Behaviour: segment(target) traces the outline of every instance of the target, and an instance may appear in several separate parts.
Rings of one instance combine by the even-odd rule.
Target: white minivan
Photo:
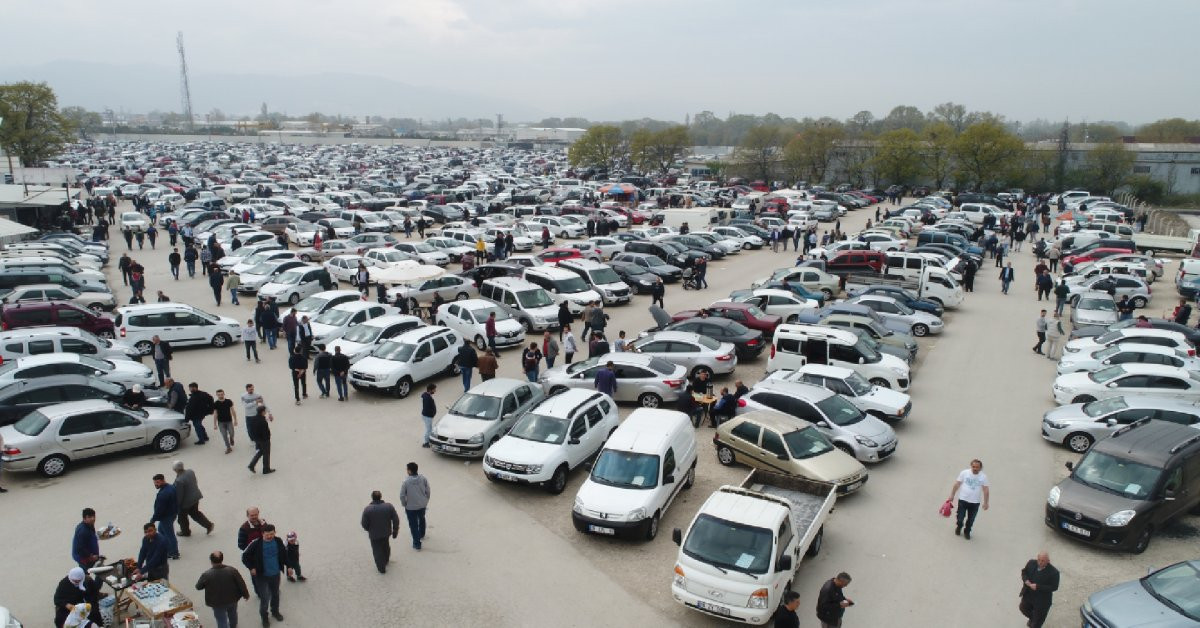
[[[175,346],[200,345],[209,345],[220,348],[241,340],[241,324],[235,319],[211,314],[193,306],[180,303],[156,303],[123,306],[118,308],[114,323],[122,340],[131,344],[142,355],[149,355],[153,347],[151,340],[156,335]]]
[[[680,493],[694,484],[697,454],[696,431],[685,413],[661,409],[639,408],[629,415],[610,437],[596,458],[590,474],[577,493],[572,511],[573,524],[579,532],[607,535],[624,535],[652,540],[657,534],[662,516]]]
[[[552,297],[557,305],[566,302],[572,314],[580,314],[588,304],[601,301],[601,296],[597,291],[592,289],[589,283],[577,274],[569,270],[546,266],[528,267],[523,274],[525,280],[546,290]]]
[[[777,327],[773,339],[766,371],[770,373],[780,369],[797,370],[807,364],[825,364],[849,368],[868,380],[871,384],[904,392],[908,390],[911,381],[909,365],[899,357],[878,352],[852,331],[817,325],[785,324]]]

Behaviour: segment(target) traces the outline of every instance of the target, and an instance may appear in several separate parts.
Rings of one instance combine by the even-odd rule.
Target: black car
[[[658,244],[667,250],[672,251],[673,259],[681,260],[683,266],[689,268],[693,267],[698,260],[703,258],[706,262],[711,260],[712,256],[705,251],[689,247],[679,242],[667,241],[659,241]],[[631,246],[638,244],[636,243],[628,243],[627,250]]]
[[[1165,319],[1159,318],[1147,318],[1151,328],[1173,331],[1183,334],[1192,346],[1200,345],[1200,330]],[[1077,328],[1071,332],[1070,338],[1082,338],[1095,337],[1111,331],[1123,329],[1135,326],[1138,321],[1133,318],[1107,326],[1086,326]]]
[[[513,262],[495,262],[473,267],[469,270],[459,273],[459,275],[472,280],[477,287],[487,280],[498,277],[522,277],[526,266]]]
[[[726,256],[725,250],[719,246],[692,235],[684,234],[669,236],[666,241],[676,243],[691,250],[701,251],[709,255],[713,259],[720,259]]]
[[[632,287],[637,294],[649,293],[654,285],[657,281],[658,276],[647,269],[640,266],[633,262],[610,261],[608,264],[626,284]]]
[[[944,307],[936,302],[919,298],[910,291],[899,286],[883,285],[872,285],[852,291],[848,294],[852,297],[868,294],[877,294],[891,297],[917,311],[924,311],[940,317],[944,314]]]
[[[668,263],[656,255],[644,253],[629,252],[627,247],[627,252],[618,254],[609,262],[627,262],[638,266],[650,273],[662,278],[666,282],[672,282],[680,280],[683,270],[677,266]]]
[[[650,331],[679,331],[695,333],[723,342],[734,343],[738,360],[750,360],[760,355],[768,344],[761,331],[751,329],[736,321],[718,317],[695,317],[672,323],[670,315],[657,306],[651,306],[649,309],[657,325]]]
[[[91,377],[79,375],[57,375],[16,381],[0,389],[0,425],[7,425],[16,422],[32,411],[47,406],[66,402],[96,399],[102,399],[120,403],[127,389],[122,385]],[[160,393],[147,392],[148,401],[147,405],[163,405],[164,400]]]

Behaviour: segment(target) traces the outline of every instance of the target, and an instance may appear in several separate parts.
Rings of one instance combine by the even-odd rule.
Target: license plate
[[[855,490],[861,486],[863,483],[861,480],[846,486],[846,492],[851,492]]]
[[[591,532],[600,534],[613,535],[615,534],[615,529],[611,528],[598,526],[594,525],[589,525],[587,529]]]
[[[453,453],[457,453],[461,452],[461,448],[447,445],[442,445],[441,449],[447,452]]]
[[[1090,531],[1074,525],[1065,522],[1061,522],[1061,527],[1065,530],[1083,536],[1088,537],[1092,536]]]
[[[501,473],[497,473],[496,476],[499,479],[511,482],[516,482],[517,478],[511,474]]]
[[[726,607],[709,603],[702,601],[697,601],[697,607],[704,610],[727,616],[730,615],[730,609]]]

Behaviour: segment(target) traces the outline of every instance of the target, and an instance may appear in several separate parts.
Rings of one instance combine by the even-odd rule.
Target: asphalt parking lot
[[[284,626],[444,625],[545,626],[644,625],[719,625],[673,602],[669,587],[676,549],[667,532],[650,543],[581,536],[570,523],[571,500],[583,477],[577,470],[563,495],[486,482],[478,464],[440,457],[420,447],[419,401],[353,392],[350,404],[317,398],[315,381],[303,406],[294,406],[283,350],[265,351],[262,364],[247,363],[239,346],[178,350],[172,368],[177,379],[238,396],[246,383],[255,383],[273,411],[273,476],[252,475],[244,468],[252,451],[240,426],[236,451],[187,445],[173,455],[142,453],[80,464],[59,480],[6,472],[3,523],[7,559],[24,569],[5,578],[0,603],[34,626],[50,618],[53,587],[71,566],[70,538],[82,507],[96,508],[99,524],[115,522],[126,534],[100,545],[108,558],[135,556],[154,496],[151,475],[170,472],[171,460],[180,459],[196,470],[205,497],[200,507],[218,526],[212,535],[179,539],[183,559],[171,563],[172,583],[201,603],[194,586],[211,550],[222,549],[236,563],[236,531],[246,506],[260,506],[265,519],[299,535],[307,584],[282,583]],[[871,468],[868,486],[840,502],[827,525],[822,554],[802,562],[793,585],[802,595],[802,625],[814,625],[812,610],[821,583],[841,570],[855,577],[846,594],[857,602],[846,614],[846,626],[1018,626],[1019,569],[1042,548],[1063,574],[1047,626],[1078,626],[1078,605],[1093,591],[1194,554],[1200,517],[1187,517],[1156,538],[1144,555],[1106,553],[1062,539],[1042,523],[1046,491],[1066,473],[1062,463],[1079,457],[1042,440],[1038,430],[1042,414],[1055,405],[1049,393],[1055,364],[1031,352],[1038,306],[1033,289],[1033,257],[1027,250],[1011,257],[1018,279],[1010,295],[1003,295],[988,259],[963,307],[948,314],[945,334],[923,339],[912,390],[914,413],[896,427],[900,442],[896,456]],[[376,574],[358,518],[374,488],[394,502],[408,461],[418,461],[432,486],[428,537],[421,553],[410,550],[402,529],[388,575]],[[793,261],[794,253],[746,252],[710,264],[709,290],[694,292],[670,284],[665,301],[670,312],[708,304]],[[991,482],[991,510],[981,513],[971,541],[953,535],[953,523],[937,513],[956,475],[973,457],[982,459]],[[147,295],[161,289],[173,299],[245,321],[252,301],[216,308],[204,277],[174,282],[167,271],[165,236],[156,251],[135,249],[133,256],[147,267]],[[713,488],[738,483],[748,470],[720,466],[710,445],[711,428],[699,429],[700,455],[695,486],[673,505],[662,522],[663,532],[686,525]],[[647,295],[626,306],[609,308],[611,332],[624,329],[632,338],[651,324]],[[1173,302],[1169,268],[1148,309],[1159,315]],[[458,378],[439,379],[438,408],[448,407],[462,390]],[[750,385],[762,378],[766,356],[737,368],[736,376]],[[500,376],[521,377],[517,349],[502,354]],[[843,230],[854,234],[872,212],[863,209],[843,219]],[[121,286],[115,260],[125,248],[115,229],[110,285]],[[253,600],[241,607],[244,622],[254,620]]]

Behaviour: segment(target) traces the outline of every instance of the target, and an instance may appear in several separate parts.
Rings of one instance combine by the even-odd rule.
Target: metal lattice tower
[[[187,131],[190,133],[194,131],[194,121],[188,76],[188,72],[182,32],[177,32],[177,48],[180,60],[180,81],[182,108],[182,113],[184,117]]]

